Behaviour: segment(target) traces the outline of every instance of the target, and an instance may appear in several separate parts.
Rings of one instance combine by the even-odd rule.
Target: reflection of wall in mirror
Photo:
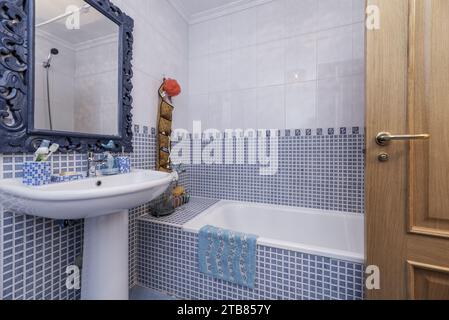
[[[35,128],[40,129],[50,129],[49,109],[51,109],[52,130],[105,135],[117,135],[119,130],[118,125],[118,86],[119,29],[118,25],[91,6],[86,6],[86,2],[82,0],[42,0],[36,1],[35,56]],[[67,27],[66,21],[72,16],[65,14],[69,7],[74,8],[86,8],[77,11],[79,26],[75,29]],[[54,56],[48,69],[44,67],[43,62],[47,60],[51,48],[58,48],[59,54]],[[47,69],[49,73],[49,84],[47,87]],[[50,108],[47,103],[50,99]]]
[[[50,35],[42,31],[36,30],[35,63],[35,128],[40,129],[50,129],[47,101],[47,93],[46,70],[43,66],[43,62],[47,59],[51,48],[58,48],[60,53],[56,58],[52,59],[51,66],[49,70],[50,86],[50,98],[52,109],[53,130],[70,131],[74,131],[74,117],[75,99],[74,88],[75,84],[73,75],[76,69],[75,60],[75,51],[69,46],[59,39]]]
[[[119,88],[118,83],[118,35],[112,35],[81,44],[77,47],[76,62],[75,88],[78,96],[75,103],[75,132],[98,133],[106,135],[117,135],[118,131],[118,92]]]
[[[50,71],[50,95],[53,130],[109,135],[118,135],[118,113],[117,109],[118,101],[118,35],[113,35],[83,42],[73,46],[66,42],[42,31],[36,31],[35,75],[35,127],[39,129],[50,129],[47,106],[46,71],[42,64],[47,58],[51,48],[59,48],[60,54],[52,60]]]

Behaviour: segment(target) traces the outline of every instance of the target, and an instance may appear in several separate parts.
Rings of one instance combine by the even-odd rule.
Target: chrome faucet
[[[87,178],[93,177],[97,177],[97,167],[106,163],[108,161],[105,159],[96,160],[94,152],[90,151],[88,154],[87,163],[87,170],[88,168],[87,174]]]

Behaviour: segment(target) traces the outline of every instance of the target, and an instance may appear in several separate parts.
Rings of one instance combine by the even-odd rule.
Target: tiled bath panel
[[[180,299],[207,300],[312,300],[323,299],[360,300],[363,296],[363,264],[350,262],[259,245],[257,249],[256,280],[255,289],[251,289],[200,274],[198,267],[198,235],[183,231],[181,225],[169,224],[146,216],[139,219],[138,224],[138,244],[137,281],[138,285],[155,290]],[[201,212],[199,203],[209,204],[208,199],[194,199],[189,209],[184,209],[191,217]]]
[[[67,266],[75,264],[77,257],[82,256],[83,236],[83,221],[75,221],[71,226],[62,229],[58,223],[52,220],[28,216],[18,213],[13,213],[0,210],[0,258],[1,284],[0,299],[44,299],[63,300],[80,298],[80,291],[66,289],[65,285],[66,277],[65,271]],[[155,169],[155,137],[154,132],[145,127],[136,126],[134,136],[135,152],[131,156],[133,168],[146,169]],[[72,153],[70,154],[58,154],[52,157],[52,164],[54,172],[69,171],[86,171],[87,162],[86,155]],[[32,160],[34,156],[24,154],[0,155],[0,171],[2,178],[20,178],[22,174],[22,165],[24,161]],[[148,212],[147,204],[138,208],[130,210],[130,242],[129,259],[130,271],[129,276],[130,286],[134,286],[135,282],[136,240],[136,218]]]

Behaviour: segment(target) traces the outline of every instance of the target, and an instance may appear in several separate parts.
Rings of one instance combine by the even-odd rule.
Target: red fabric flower
[[[179,84],[176,80],[172,79],[166,79],[164,83],[164,90],[168,96],[173,97],[178,96],[181,92],[181,88]]]

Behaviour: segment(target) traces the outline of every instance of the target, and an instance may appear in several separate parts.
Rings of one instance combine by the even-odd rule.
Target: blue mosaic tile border
[[[254,290],[217,279],[211,278],[199,273],[198,264],[198,235],[186,232],[178,227],[156,223],[140,219],[138,225],[138,263],[137,268],[139,285],[185,300],[325,300],[329,299],[342,300],[359,300],[363,298],[363,264],[355,263],[263,246],[257,246],[256,285]]]
[[[261,129],[255,130],[254,129],[248,130],[232,130],[232,133],[224,132],[218,132],[213,135],[202,133],[204,134],[188,134],[187,136],[180,134],[176,137],[189,137],[196,140],[201,139],[206,139],[213,138],[218,139],[234,137],[239,137],[241,138],[246,137],[251,138],[263,136],[270,137],[270,136],[285,137],[290,137],[297,136],[295,137],[306,136],[323,136],[330,135],[328,136],[341,135],[364,135],[366,129],[359,127],[343,127],[339,128],[329,128],[325,129],[321,128],[309,129],[295,129],[275,130],[277,129],[265,130]]]

